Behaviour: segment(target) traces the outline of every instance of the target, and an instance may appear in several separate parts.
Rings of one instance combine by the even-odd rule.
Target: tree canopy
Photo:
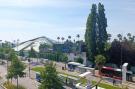
[[[86,26],[85,39],[86,44],[87,48],[87,56],[89,60],[94,61],[96,55],[100,54],[104,55],[105,54],[106,44],[108,39],[108,35],[106,30],[107,24],[107,20],[105,16],[105,14],[104,10],[105,12],[104,5],[100,3],[98,5],[98,11],[97,9],[97,5],[95,4],[92,5],[92,7],[91,12],[88,17]]]
[[[97,27],[96,29],[96,24],[97,20],[96,22],[97,16],[97,8],[96,4],[93,4],[92,7],[91,12],[88,17],[86,26],[85,39],[86,44],[87,48],[87,55],[89,60],[94,60],[94,56],[97,54],[97,50],[96,47],[97,49],[96,45],[97,47],[96,42],[96,38],[97,34],[96,36],[96,31]]]
[[[37,56],[37,53],[36,52],[33,48],[32,46],[31,49],[29,52],[29,57],[34,58],[38,57]]]
[[[55,63],[54,65],[51,61],[51,63],[47,63],[45,67],[44,71],[41,72],[41,76],[42,80],[41,78],[41,84],[39,88],[40,89],[63,89],[62,83],[58,76],[58,74],[55,67]]]
[[[126,62],[133,66],[135,66],[135,61],[133,60],[135,60],[134,56],[135,52],[135,40],[134,36],[128,33],[127,36],[123,36],[120,34],[118,34],[118,38],[113,40],[111,44],[111,48],[107,51],[107,53],[109,57],[108,63],[109,62],[110,63],[114,63],[118,65],[118,67],[121,63],[121,60],[123,64],[124,63]]]
[[[17,80],[17,89],[18,87],[18,77],[23,77],[24,73],[23,70],[24,72],[25,67],[23,63],[19,60],[17,55],[14,53],[12,53],[10,57],[11,57],[11,64],[9,68],[8,66],[8,70],[7,77],[9,79],[16,78]]]

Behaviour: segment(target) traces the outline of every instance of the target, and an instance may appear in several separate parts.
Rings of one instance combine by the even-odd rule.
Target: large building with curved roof
[[[16,51],[25,50],[30,50],[31,48],[32,46],[34,50],[38,52],[39,52],[39,48],[40,44],[46,43],[47,44],[53,46],[51,45],[56,44],[60,43],[56,41],[51,39],[44,36],[40,37],[26,41],[19,44],[17,45],[19,46],[14,47],[15,52]]]

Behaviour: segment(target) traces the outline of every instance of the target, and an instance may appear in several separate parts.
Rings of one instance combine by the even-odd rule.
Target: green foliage
[[[29,52],[29,57],[32,58],[36,58],[37,57],[37,53],[36,52],[33,48],[32,46],[31,49]]]
[[[55,61],[62,61],[62,59],[63,53],[59,52],[42,52],[44,53],[39,53],[39,57],[42,58],[43,58]]]
[[[86,44],[87,48],[87,53],[88,59],[93,61],[94,60],[94,56],[95,56],[97,51],[96,48],[96,35],[97,37],[96,32],[96,28],[97,30],[96,26],[97,12],[97,10],[96,12],[97,8],[96,4],[93,4],[92,7],[91,12],[88,17],[86,26],[85,39]]]
[[[50,51],[48,50],[52,48],[50,45],[46,44],[40,44],[39,49],[40,52],[45,52]]]
[[[75,58],[75,61],[79,63],[83,64],[83,60],[80,56],[79,58]]]
[[[2,59],[6,59],[6,53],[8,55],[13,52],[14,52],[14,50],[10,48],[0,48],[0,58]]]
[[[105,52],[106,44],[108,39],[108,35],[106,30],[107,24],[107,19],[106,19],[104,11],[105,11],[104,6],[103,4],[99,3],[98,5],[98,9],[97,20],[98,27],[98,31],[97,35],[98,33],[97,38],[97,43],[98,53],[100,54],[104,54]]]
[[[119,87],[118,86],[114,86],[107,84],[103,83],[99,83],[98,86],[106,89],[124,89]],[[92,81],[92,83],[93,85],[97,83],[98,82]]]
[[[35,67],[31,69],[34,71],[39,72],[45,71],[44,70],[44,68],[42,67]]]
[[[102,55],[97,55],[96,57],[95,55],[95,60],[96,58],[95,62],[99,67],[101,64],[101,66],[105,64],[106,60],[106,58]]]
[[[9,59],[9,61],[11,61],[18,58],[17,57],[17,56],[15,52],[10,52],[9,55],[7,55]]]
[[[60,56],[61,61],[67,63],[68,62],[68,58],[66,54],[64,54]]]
[[[4,84],[4,88],[5,87],[8,89],[17,89],[17,87],[9,82],[5,82]],[[19,85],[18,88],[19,89],[25,89],[27,88],[23,88],[25,87]]]
[[[13,53],[12,55],[11,53],[11,64],[9,68],[8,69],[8,73],[7,78],[13,78],[14,77],[15,78],[19,76],[20,77],[22,77],[24,73],[23,70],[24,72],[25,66],[20,60],[19,60],[17,56]]]
[[[5,41],[6,42],[2,43],[2,48],[11,48],[11,46],[9,42]]]
[[[116,65],[120,67],[122,61],[122,63],[128,62],[126,63],[128,63],[132,66],[135,66],[135,60],[134,62],[135,58],[134,56],[135,52],[135,36],[129,33],[125,36],[124,34],[123,36],[120,34],[117,35],[118,38],[113,40],[111,44],[111,46],[109,50],[107,51],[109,59],[110,60],[107,62],[112,63],[118,64]]]
[[[23,50],[22,49],[19,53],[20,56],[24,57],[25,55]]]
[[[98,7],[98,11],[97,12],[97,8],[96,4],[93,4],[92,7],[91,12],[88,17],[86,26],[85,39],[86,44],[87,48],[87,56],[89,60],[94,61],[94,57],[98,54],[100,54],[104,55],[107,48],[105,47],[109,47],[107,45],[108,35],[106,30],[107,24],[107,19],[106,19],[104,11],[105,11],[104,6],[103,4],[99,3]]]
[[[41,72],[41,78],[42,78],[40,87],[38,88],[41,89],[63,89],[62,83],[58,76],[58,74],[56,70],[55,65],[53,63],[50,63],[46,64],[46,66],[44,70],[44,71]]]

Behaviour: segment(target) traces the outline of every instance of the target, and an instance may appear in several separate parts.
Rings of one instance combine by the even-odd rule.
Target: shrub
[[[16,86],[9,82],[5,82],[4,84],[4,88],[5,87],[8,89],[17,89],[17,86]],[[19,89],[27,89],[23,87],[24,86],[19,85],[18,88]]]

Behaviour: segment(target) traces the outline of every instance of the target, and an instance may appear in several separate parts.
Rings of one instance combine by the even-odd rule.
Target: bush
[[[75,58],[75,61],[79,63],[83,64],[83,60],[80,56],[79,58]]]
[[[9,82],[5,82],[4,84],[4,88],[5,87],[8,89],[17,89],[17,86],[16,86]],[[25,89],[27,88],[23,88],[25,87],[19,85],[18,88],[19,89]]]

